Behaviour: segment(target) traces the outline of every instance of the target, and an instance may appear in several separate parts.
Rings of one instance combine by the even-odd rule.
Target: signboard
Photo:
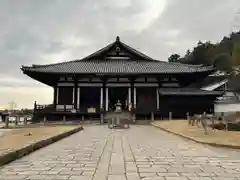
[[[72,113],[76,113],[76,109],[72,109],[71,111]]]
[[[96,108],[88,108],[87,111],[89,113],[96,113]]]

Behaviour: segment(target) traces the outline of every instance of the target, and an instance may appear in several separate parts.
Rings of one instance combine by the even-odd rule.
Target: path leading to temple
[[[72,180],[137,180],[141,179],[146,180],[240,180],[240,153],[238,152],[228,155],[232,151],[226,150],[219,150],[191,142],[175,136],[171,135],[151,126],[131,126],[130,129],[118,130],[110,130],[105,126],[96,126],[90,125],[85,127],[85,130],[35,152],[30,155],[9,164],[0,169],[0,180],[11,179],[22,180],[30,179],[63,180],[67,179]]]

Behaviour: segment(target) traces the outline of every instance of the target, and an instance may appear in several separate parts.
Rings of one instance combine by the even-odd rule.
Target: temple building
[[[162,119],[168,117],[170,111],[173,118],[181,118],[186,117],[186,113],[194,114],[213,111],[213,101],[224,93],[222,91],[206,90],[202,89],[201,85],[205,78],[216,71],[212,66],[191,65],[176,63],[170,63],[154,59],[125,44],[117,37],[114,42],[86,57],[82,59],[59,63],[42,65],[22,66],[21,71],[30,77],[53,88],[54,90],[53,97],[53,104],[42,106],[35,104],[34,109],[36,115],[42,114],[49,119],[55,119],[63,116],[67,119],[94,118],[99,118],[108,112],[112,111],[116,102],[121,101],[123,110],[129,112],[137,117],[136,119],[141,119],[144,117],[149,117],[151,113],[157,118]]]

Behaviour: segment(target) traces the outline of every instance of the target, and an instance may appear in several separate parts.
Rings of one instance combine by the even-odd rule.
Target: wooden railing
[[[40,105],[36,104],[34,108],[36,110],[42,110],[46,108],[46,107],[50,105]]]
[[[68,105],[64,104],[65,105],[56,105],[56,111],[63,111],[63,112],[67,111],[74,112],[75,111],[74,106],[73,104]]]
[[[54,111],[53,106],[54,108],[53,104],[51,104],[45,105],[47,104],[43,105],[37,104],[35,102],[34,107],[34,112],[41,112],[50,111]]]

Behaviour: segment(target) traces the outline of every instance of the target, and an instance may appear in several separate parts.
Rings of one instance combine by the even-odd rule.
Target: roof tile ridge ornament
[[[118,35],[116,38],[116,42],[119,42],[120,41],[120,37]]]

